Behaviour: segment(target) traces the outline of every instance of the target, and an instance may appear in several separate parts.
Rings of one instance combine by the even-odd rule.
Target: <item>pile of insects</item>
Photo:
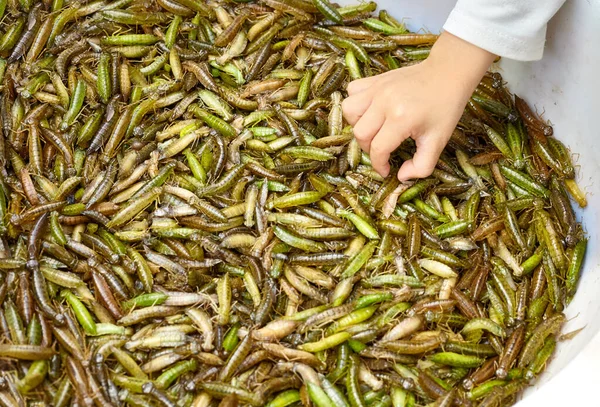
[[[587,243],[569,200],[586,205],[568,149],[553,136],[553,130],[525,101],[509,93],[499,73],[488,73],[477,87],[432,176],[408,184],[376,173],[343,120],[341,105],[348,81],[423,62],[438,36],[411,32],[372,2],[343,7],[320,0],[207,1],[203,0],[0,0],[0,98],[0,406],[194,406],[395,406],[510,406],[551,359],[564,318],[563,310],[575,292]],[[415,144],[409,139],[391,156],[395,170],[415,153]]]

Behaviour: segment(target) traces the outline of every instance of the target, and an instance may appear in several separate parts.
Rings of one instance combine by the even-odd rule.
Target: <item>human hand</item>
[[[347,89],[349,96],[342,102],[344,117],[354,128],[354,134],[361,148],[370,155],[373,168],[385,178],[390,172],[389,155],[409,136],[415,141],[417,149],[413,158],[403,163],[397,175],[401,181],[429,176],[433,171],[439,157],[461,116],[467,101],[494,59],[494,55],[451,34],[444,32],[432,48],[429,58],[418,65],[394,70],[380,75],[351,82]]]

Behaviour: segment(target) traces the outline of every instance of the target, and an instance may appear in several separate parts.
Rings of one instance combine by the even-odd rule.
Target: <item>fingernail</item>
[[[409,179],[399,179],[401,185],[405,187],[412,187],[410,186],[414,185],[414,181],[413,181]]]
[[[411,183],[410,179],[406,178],[405,177],[400,175],[400,173],[398,173],[398,179],[402,185],[407,185]]]

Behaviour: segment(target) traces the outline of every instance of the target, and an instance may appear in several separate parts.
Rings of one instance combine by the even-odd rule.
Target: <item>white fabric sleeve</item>
[[[547,23],[566,0],[459,0],[444,25],[444,30],[460,38],[497,55],[515,60],[528,61],[538,60],[542,58],[545,41]]]

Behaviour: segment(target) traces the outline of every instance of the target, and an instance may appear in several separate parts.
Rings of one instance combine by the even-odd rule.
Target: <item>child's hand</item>
[[[373,167],[381,176],[387,176],[390,170],[388,161],[391,153],[408,137],[416,141],[417,150],[413,158],[403,163],[398,173],[398,178],[403,181],[413,178],[422,178],[431,174],[441,153],[458,121],[471,94],[494,59],[494,55],[448,33],[443,33],[434,46],[428,59],[417,65],[399,69],[380,75],[351,82],[348,86],[349,97],[343,101],[343,112],[346,119],[354,128],[354,134],[361,148],[370,155]]]

